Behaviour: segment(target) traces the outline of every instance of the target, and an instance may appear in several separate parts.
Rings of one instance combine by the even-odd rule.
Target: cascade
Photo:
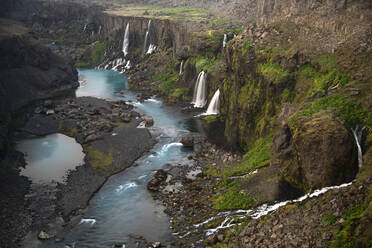
[[[362,152],[361,144],[362,140],[362,135],[365,128],[365,127],[360,128],[360,127],[358,124],[355,128],[351,128],[353,135],[357,145],[358,151],[358,164],[359,168],[361,168],[363,163]]]
[[[146,54],[151,54],[156,51],[157,47],[153,44],[150,44],[150,45]]]
[[[149,33],[151,25],[151,20],[149,20],[147,30],[145,36],[143,51],[143,53],[142,51],[143,55],[145,54],[147,50],[147,46],[149,38]]]
[[[131,64],[129,59],[126,65],[125,64],[125,69],[130,69],[131,68]]]
[[[100,25],[99,27],[98,34],[101,34],[102,26]]]
[[[87,24],[85,24],[83,30],[83,32],[85,32],[87,27]]]
[[[227,34],[224,34],[223,43],[223,48],[225,48],[227,43]]]
[[[124,54],[124,58],[128,53],[129,43],[129,22],[126,26],[124,37],[123,46],[123,50],[122,50]]]
[[[184,61],[183,59],[180,65],[180,69],[179,74],[182,74],[183,73],[183,69]]]
[[[209,105],[205,114],[206,115],[215,115],[219,114],[220,101],[219,100],[220,92],[219,88],[215,93]]]
[[[206,102],[206,76],[204,71],[203,71],[199,73],[194,90],[194,93],[192,103],[196,108],[202,108],[205,106]]]

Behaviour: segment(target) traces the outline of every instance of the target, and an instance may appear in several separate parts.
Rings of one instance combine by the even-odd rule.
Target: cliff
[[[0,50],[0,107],[1,125],[5,130],[1,132],[4,139],[7,135],[7,126],[12,119],[18,114],[21,109],[31,107],[33,103],[43,100],[60,96],[73,95],[75,90],[78,86],[77,72],[71,63],[53,53],[50,49],[40,44],[29,35],[27,29],[19,23],[5,19],[1,19]],[[1,155],[6,147],[2,138]]]

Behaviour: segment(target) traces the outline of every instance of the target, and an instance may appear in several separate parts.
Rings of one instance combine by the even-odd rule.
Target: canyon
[[[74,248],[72,231],[80,233],[79,224],[73,226],[77,218],[81,218],[97,204],[102,189],[113,187],[116,177],[126,180],[127,173],[141,177],[146,160],[174,150],[181,167],[159,159],[153,179],[146,178],[156,205],[146,198],[143,206],[161,206],[170,219],[171,235],[158,243],[160,236],[133,235],[124,241],[111,242],[115,247],[150,246],[191,247],[368,247],[371,243],[371,206],[370,199],[372,142],[371,41],[371,4],[364,1],[279,1],[269,0],[247,1],[173,1],[150,0],[137,3],[130,1],[23,1],[6,1],[0,16],[0,52],[1,62],[0,107],[1,205],[4,210],[1,215],[1,247],[54,247],[58,244]],[[69,172],[66,183],[37,187],[18,173],[25,164],[25,156],[14,148],[21,137],[49,135],[59,133],[72,137],[81,145],[85,155],[84,164]],[[112,92],[90,92],[91,83],[104,76],[118,84]],[[175,124],[162,113],[175,115],[179,123]],[[198,131],[184,127],[191,119]],[[67,243],[56,239],[64,232]],[[85,221],[95,227],[100,229],[100,223]],[[159,132],[168,137],[167,141],[158,138]],[[168,134],[162,124],[177,133]],[[105,247],[103,240],[97,240],[97,245]],[[194,152],[181,150],[182,144]],[[86,87],[87,95],[79,95]],[[45,191],[52,196],[43,198]],[[140,167],[130,167],[138,162]],[[163,105],[156,105],[160,98]],[[148,116],[151,112],[155,121]]]

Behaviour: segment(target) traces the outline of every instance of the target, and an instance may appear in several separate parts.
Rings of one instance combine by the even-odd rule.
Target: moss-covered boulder
[[[328,186],[341,184],[345,182],[350,181],[354,178],[357,171],[357,160],[356,149],[353,138],[344,125],[343,121],[331,114],[320,113],[310,117],[303,117],[299,118],[293,131],[286,125],[282,126],[274,138],[272,148],[271,161],[272,165],[278,165],[281,170],[281,174],[282,178],[293,186],[304,191],[308,191]]]

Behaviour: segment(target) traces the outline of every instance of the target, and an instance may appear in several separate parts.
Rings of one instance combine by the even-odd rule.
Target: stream
[[[174,239],[168,216],[163,212],[164,208],[160,202],[156,202],[146,188],[147,182],[151,180],[153,175],[158,169],[167,167],[167,164],[186,166],[193,163],[186,158],[192,151],[182,146],[179,142],[181,137],[198,130],[196,120],[193,119],[191,114],[182,114],[178,106],[167,106],[160,100],[154,98],[146,100],[142,103],[137,102],[135,93],[127,90],[128,83],[126,75],[112,71],[89,69],[80,69],[79,73],[81,86],[77,91],[77,96],[91,96],[111,100],[120,100],[131,101],[137,111],[154,117],[154,126],[149,129],[157,143],[150,152],[145,154],[136,162],[137,166],[128,169],[109,178],[102,188],[92,197],[87,208],[83,210],[82,215],[72,220],[57,236],[65,240],[57,244],[53,239],[43,243],[40,247],[112,247],[120,244],[124,247],[132,247],[129,243],[132,236],[141,236],[151,242],[158,241],[166,243]]]

